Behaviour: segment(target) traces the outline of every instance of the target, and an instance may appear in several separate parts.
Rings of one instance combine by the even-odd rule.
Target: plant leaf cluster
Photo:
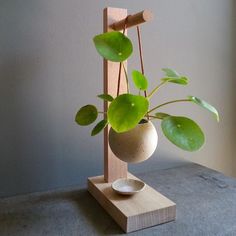
[[[169,104],[180,102],[191,102],[213,113],[217,121],[219,121],[219,115],[216,109],[211,105],[205,101],[195,96],[189,96],[185,98],[166,102],[158,105],[150,109],[150,101],[153,95],[165,84],[172,83],[179,85],[187,85],[189,81],[188,77],[181,75],[173,69],[167,68],[163,68],[164,75],[159,84],[151,90],[147,97],[140,95],[140,91],[148,91],[148,80],[139,70],[132,70],[132,79],[134,84],[138,91],[138,94],[130,94],[129,89],[129,85],[127,72],[125,71],[127,86],[127,93],[114,97],[109,94],[102,94],[98,95],[99,98],[109,103],[107,112],[99,112],[94,105],[87,105],[82,107],[76,114],[75,121],[80,125],[84,126],[89,125],[95,122],[99,114],[102,113],[106,118],[98,122],[92,130],[91,134],[92,136],[96,135],[104,129],[109,124],[118,133],[126,132],[132,129],[143,119],[152,119],[161,120],[161,126],[163,133],[168,140],[180,148],[187,151],[195,151],[203,146],[205,139],[203,131],[196,122],[187,117],[179,116],[175,116],[159,111],[160,108]],[[98,53],[107,60],[121,63],[129,58],[132,54],[133,48],[131,40],[126,36],[119,32],[109,32],[95,36],[93,40]]]

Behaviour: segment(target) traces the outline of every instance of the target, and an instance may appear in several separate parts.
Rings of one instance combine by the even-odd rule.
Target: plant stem
[[[155,92],[157,92],[158,89],[166,83],[167,83],[167,81],[163,81],[163,82],[154,88],[148,96],[148,98],[151,98]]]
[[[149,113],[159,108],[168,104],[179,102],[189,102],[192,100],[188,99],[178,99],[180,100],[175,100],[164,103],[157,106],[148,111],[148,113]]]
[[[155,119],[161,119],[162,121],[162,119],[152,115],[148,115],[148,118],[149,117]],[[146,117],[147,117],[147,115],[145,115]]]
[[[99,114],[106,114],[107,112],[98,111]]]
[[[124,71],[126,80],[127,88],[127,93],[130,93],[129,88],[129,84],[127,72],[123,63],[122,64]]]

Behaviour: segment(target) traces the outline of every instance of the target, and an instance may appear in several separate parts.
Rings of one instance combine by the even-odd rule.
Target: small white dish
[[[137,193],[143,191],[146,185],[145,183],[139,180],[131,179],[127,179],[121,178],[123,179],[118,179],[112,183],[112,189],[116,192],[123,195],[132,195]]]

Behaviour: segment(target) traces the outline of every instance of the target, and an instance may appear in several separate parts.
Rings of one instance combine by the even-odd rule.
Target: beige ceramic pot
[[[121,133],[116,132],[111,128],[109,132],[109,144],[111,149],[116,156],[123,161],[131,163],[136,163],[144,161],[148,159],[154,152],[157,146],[158,140],[158,136],[155,128],[153,124],[149,121],[143,121],[139,124],[133,129],[129,131]]]

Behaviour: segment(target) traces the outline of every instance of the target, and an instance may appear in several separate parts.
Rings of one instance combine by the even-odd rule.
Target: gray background
[[[212,115],[191,104],[185,105],[170,106],[165,110],[172,114],[188,115],[196,120],[203,128],[207,139],[205,147],[196,153],[189,153],[179,150],[168,142],[160,132],[160,125],[156,123],[160,139],[159,146],[153,157],[144,163],[130,167],[135,171],[144,171],[180,165],[186,160],[197,162],[221,171],[227,174],[236,176],[236,162],[234,158],[234,137],[236,129],[234,124],[235,106],[235,21],[235,0],[146,0],[141,1],[43,0],[0,0],[0,7],[0,115],[1,119],[0,128],[0,197],[73,185],[85,186],[87,176],[102,174],[102,135],[92,138],[89,134],[92,127],[79,127],[74,122],[74,116],[79,107],[92,102],[102,108],[102,103],[95,97],[102,92],[102,59],[97,55],[91,38],[102,31],[102,9],[107,6],[128,8],[131,14],[147,8],[155,14],[154,20],[142,27],[145,69],[151,85],[154,86],[162,75],[160,69],[164,67],[173,68],[192,79],[188,87],[173,85],[163,88],[153,100],[157,103],[175,98],[181,98],[187,95],[196,95],[214,104],[221,114],[221,123],[216,123]],[[129,68],[139,69],[135,29],[130,29],[129,34],[135,45],[135,52],[129,62]]]

